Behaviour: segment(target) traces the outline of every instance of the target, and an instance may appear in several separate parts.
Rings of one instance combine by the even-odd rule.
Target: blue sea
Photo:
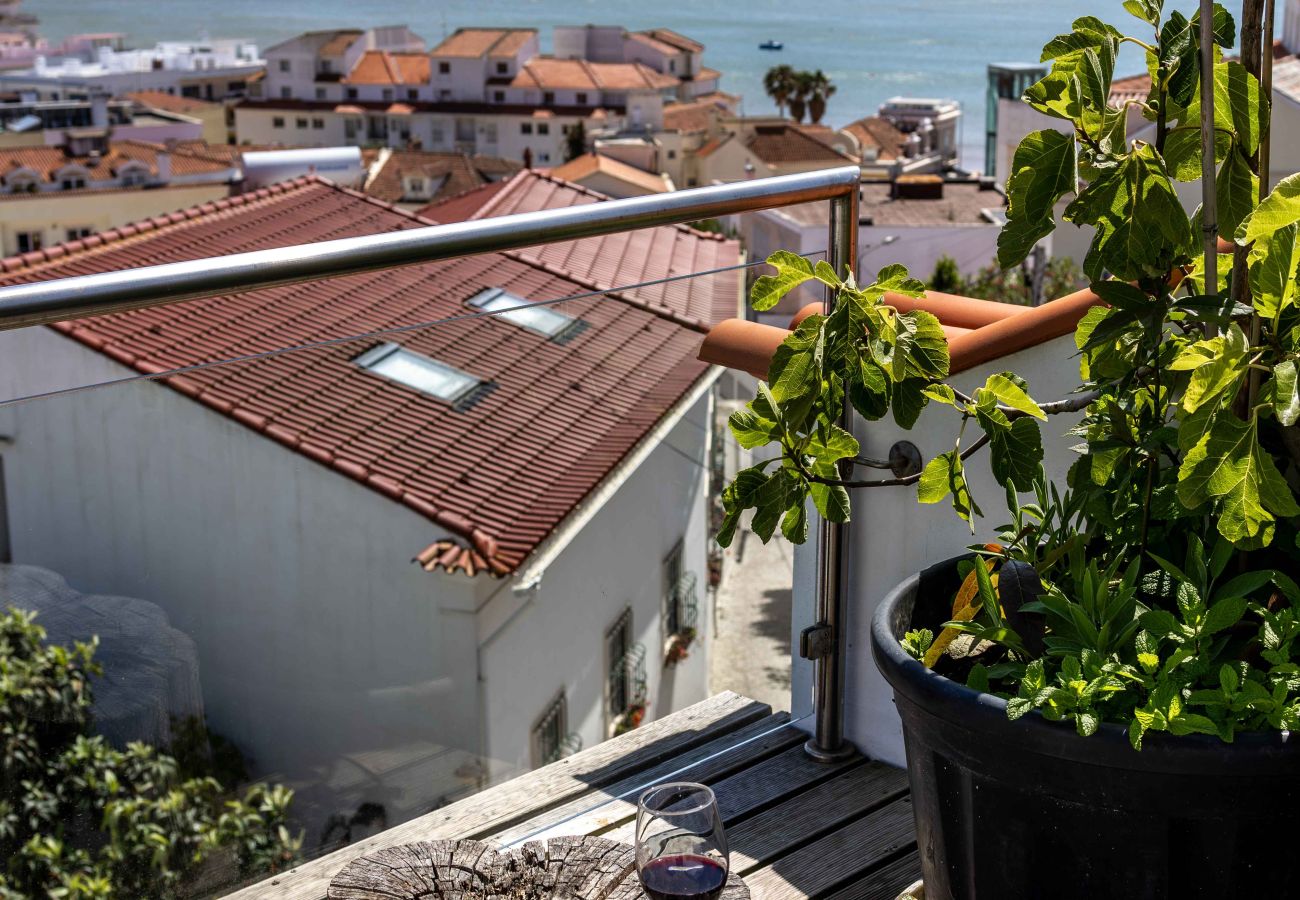
[[[987,63],[1037,61],[1042,45],[1079,15],[1092,14],[1140,28],[1122,9],[1120,0],[735,0],[656,0],[437,0],[417,3],[406,0],[152,0],[27,0],[23,8],[41,17],[43,34],[55,40],[74,32],[124,31],[136,47],[165,39],[240,37],[266,46],[305,30],[344,26],[359,27],[406,23],[432,44],[457,27],[479,25],[537,26],[546,50],[551,27],[558,24],[621,24],[629,28],[670,27],[706,44],[705,63],[723,72],[722,89],[744,96],[744,113],[761,114],[775,111],[760,85],[766,68],[783,62],[796,68],[823,69],[837,87],[826,114],[826,123],[838,126],[874,112],[882,101],[897,95],[953,98],[964,106],[963,162],[982,168]],[[1121,73],[1140,70],[1143,61],[1134,53],[1122,57]],[[760,51],[757,44],[770,38],[785,42],[783,52]]]

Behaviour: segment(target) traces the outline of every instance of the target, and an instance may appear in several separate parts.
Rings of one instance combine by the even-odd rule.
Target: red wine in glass
[[[642,886],[650,900],[717,900],[727,882],[729,866],[728,850],[716,799],[711,789],[701,784],[680,782],[661,785],[646,790],[639,799],[636,838],[637,869]]]
[[[644,890],[651,900],[715,900],[720,895],[727,880],[727,868],[710,856],[691,854],[661,856],[650,861],[640,869],[640,879]]]

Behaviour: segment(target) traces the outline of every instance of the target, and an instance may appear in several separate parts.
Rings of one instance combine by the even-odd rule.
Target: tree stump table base
[[[332,879],[328,891],[328,900],[418,900],[440,898],[447,900],[553,900],[642,900],[645,896],[636,873],[634,847],[600,838],[577,836],[531,842],[512,850],[499,850],[477,841],[428,841],[390,848],[353,860]],[[749,900],[749,891],[739,877],[731,874],[719,900]]]

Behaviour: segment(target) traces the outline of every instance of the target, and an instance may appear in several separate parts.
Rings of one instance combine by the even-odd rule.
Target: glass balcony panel
[[[292,789],[288,828],[302,838],[301,859],[316,858],[656,720],[756,678],[781,709],[789,709],[790,589],[728,581],[729,556],[715,544],[721,486],[749,457],[726,432],[726,415],[753,394],[752,378],[700,364],[694,355],[713,314],[699,312],[724,292],[738,313],[742,284],[760,263],[741,262],[594,289],[555,275],[554,259],[582,251],[575,242],[528,251],[530,280],[497,278],[525,306],[472,302],[504,268],[478,259],[439,265],[436,301],[421,302],[433,265],[290,287],[292,310],[265,291],[43,326],[0,332],[0,603],[36,612],[53,642],[100,638],[90,729],[116,748],[140,740],[217,777],[230,797],[261,781]],[[782,748],[794,747],[805,714],[758,720],[681,759],[677,753],[570,802],[573,819],[616,811],[621,824],[643,785],[671,778],[720,777],[719,756],[783,728]],[[229,859],[204,873],[203,890],[231,889],[242,877]],[[758,647],[769,664],[740,678],[733,669]],[[513,846],[529,836],[525,814],[500,841]],[[708,671],[721,642],[734,665]],[[382,302],[356,304],[354,293],[381,289]],[[627,235],[623,253],[650,252]],[[761,552],[750,534],[743,552]]]

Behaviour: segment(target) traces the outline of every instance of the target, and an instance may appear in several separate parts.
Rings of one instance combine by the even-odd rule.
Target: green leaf
[[[1271,192],[1239,226],[1236,232],[1236,242],[1243,246],[1250,244],[1300,222],[1300,172],[1282,179]]]
[[[915,378],[909,378],[894,384],[891,402],[891,406],[896,423],[902,428],[909,429],[914,425],[928,401],[922,390],[927,386],[925,381]]]
[[[1026,258],[1037,242],[1054,230],[1054,206],[1063,196],[1076,190],[1078,182],[1077,148],[1074,136],[1049,129],[1031,133],[1024,138],[1013,156],[1011,176],[1007,181],[1008,202],[1007,222],[998,235],[998,263],[1003,269],[1018,264]]]
[[[1185,457],[1179,471],[1178,497],[1185,507],[1194,511],[1210,500],[1220,501],[1217,525],[1220,534],[1242,549],[1259,548],[1271,542],[1276,515],[1287,517],[1300,515],[1300,508],[1272,458],[1259,444],[1255,424],[1243,422],[1232,415],[1217,416],[1210,430]]]
[[[1226,334],[1192,344],[1181,353],[1170,366],[1176,371],[1191,369],[1193,374],[1183,396],[1182,409],[1193,414],[1204,404],[1221,399],[1225,394],[1234,393],[1238,384],[1245,373],[1248,360],[1248,339],[1239,326],[1234,323]]]
[[[814,457],[818,463],[833,463],[841,459],[855,457],[859,451],[859,442],[846,430],[837,425],[832,424],[824,432],[819,428],[808,445],[808,453]]]
[[[803,544],[807,539],[809,531],[808,519],[805,507],[802,502],[797,505],[789,507],[781,521],[781,528],[783,536],[793,544]]]
[[[1300,417],[1300,388],[1298,384],[1296,364],[1294,360],[1288,360],[1274,367],[1272,385],[1272,400],[1275,415],[1282,426],[1292,426]]]
[[[918,374],[929,379],[942,379],[949,375],[949,354],[947,341],[939,319],[931,313],[923,310],[914,310],[898,316],[899,325],[909,333],[909,340],[907,350],[908,374]]]
[[[757,278],[751,290],[751,304],[756,311],[764,311],[772,308],[790,291],[814,277],[814,268],[811,262],[798,254],[783,250],[773,253],[766,262],[777,270],[777,275],[763,275]]]
[[[1217,2],[1212,5],[1213,12],[1211,24],[1214,43],[1223,48],[1228,49],[1234,47],[1236,42],[1236,33],[1235,22],[1232,16],[1224,6]],[[1199,33],[1200,15],[1199,10],[1192,15],[1192,24]]]
[[[788,500],[789,492],[789,477],[785,471],[778,469],[755,491],[753,497],[756,510],[750,526],[765,544],[769,541],[779,521],[789,506]]]
[[[850,517],[850,496],[843,486],[818,484],[814,482],[809,485],[809,490],[819,514],[828,521],[839,523],[848,522]]]
[[[1251,247],[1248,256],[1250,283],[1253,295],[1252,303],[1259,315],[1274,323],[1283,311],[1295,305],[1297,294],[1297,280],[1300,276],[1300,247],[1297,240],[1299,231],[1297,223],[1293,222],[1270,233],[1259,236]]]
[[[931,459],[924,468],[918,483],[918,501],[922,503],[931,504],[939,502],[950,494],[950,482],[949,477],[954,451],[949,451]]]
[[[1220,167],[1216,180],[1218,225],[1223,233],[1235,233],[1240,224],[1249,216],[1254,208],[1259,189],[1259,178],[1251,171],[1249,162],[1242,154],[1233,149]]]
[[[1247,602],[1244,598],[1236,597],[1227,597],[1211,606],[1207,612],[1202,628],[1204,634],[1215,634],[1236,624],[1246,612]]]
[[[1047,417],[1041,409],[1016,382],[1012,380],[1011,373],[991,374],[981,390],[992,394],[999,403],[1026,414],[1045,421]]]
[[[754,410],[750,407],[734,411],[728,419],[730,429],[740,445],[747,449],[758,447],[779,440],[780,430],[777,424],[760,416]]]
[[[1041,433],[1038,423],[1030,418],[1020,418],[1011,422],[1009,428],[989,431],[991,446],[990,464],[993,475],[1000,485],[1010,484],[1022,492],[1032,490],[1044,457]]]
[[[1034,706],[1033,700],[1028,698],[1018,698],[1012,698],[1007,701],[1007,715],[1008,719],[1013,721],[1022,717],[1027,713],[1033,710]]]
[[[1125,0],[1123,8],[1136,17],[1152,25],[1159,25],[1163,0]]]
[[[1084,263],[1085,271],[1093,281],[1100,281],[1105,270],[1124,281],[1150,277],[1164,277],[1176,262],[1182,258],[1193,243],[1191,223],[1177,196],[1163,162],[1150,145],[1141,145],[1123,157],[1119,165],[1095,178],[1066,208],[1065,219],[1080,225],[1092,225],[1097,229]]]
[[[926,287],[924,283],[910,276],[906,267],[900,264],[892,264],[880,269],[873,284],[867,288],[869,292],[878,291],[883,292],[888,291],[916,298],[924,296]]]
[[[824,260],[818,260],[815,265],[813,270],[815,278],[832,288],[837,289],[842,286],[842,282],[828,262]]]
[[[926,398],[955,407],[959,407],[960,405],[953,388],[946,384],[932,384],[923,389],[922,393]]]

